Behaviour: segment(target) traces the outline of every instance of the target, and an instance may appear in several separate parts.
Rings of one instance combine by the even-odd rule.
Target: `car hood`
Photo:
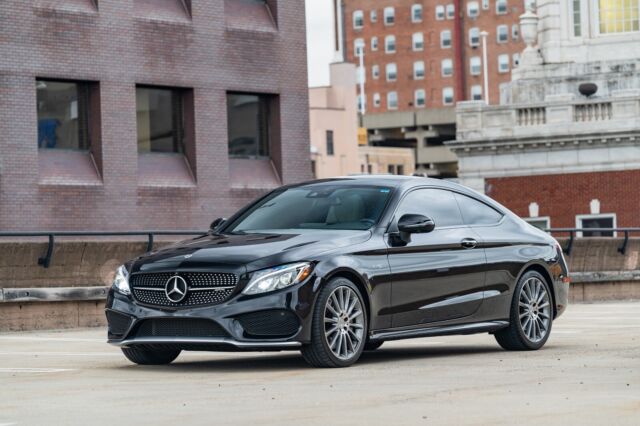
[[[210,234],[190,240],[180,242],[156,251],[145,254],[134,261],[131,269],[131,273],[144,272],[186,270],[234,270],[238,273],[255,270],[285,263],[314,259],[318,255],[326,252],[366,241],[371,237],[371,231],[320,230],[295,230],[298,232],[290,231],[266,232],[236,235],[228,235]]]

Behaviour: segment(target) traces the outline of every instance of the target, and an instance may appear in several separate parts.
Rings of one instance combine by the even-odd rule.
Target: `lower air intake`
[[[143,320],[141,324],[137,327],[136,338],[151,337],[172,337],[195,338],[218,337],[227,337],[227,334],[221,326],[212,321],[203,319],[165,318],[160,318],[156,319],[151,319]]]
[[[270,338],[285,337],[291,336],[298,332],[300,325],[298,318],[294,313],[284,310],[268,310],[241,315],[236,318],[240,323],[244,330],[246,335],[250,337],[266,337]]]

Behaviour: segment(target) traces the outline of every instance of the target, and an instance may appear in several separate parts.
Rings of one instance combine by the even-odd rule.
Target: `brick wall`
[[[551,227],[576,227],[575,216],[581,214],[590,214],[590,202],[594,199],[600,200],[600,213],[616,213],[618,227],[640,227],[640,214],[638,209],[640,204],[640,170],[625,171],[578,173],[496,178],[486,178],[485,183],[486,193],[522,217],[529,217],[529,206],[533,201],[539,205],[539,216],[550,216]]]
[[[469,47],[468,30],[474,26],[487,31],[488,70],[491,103],[499,103],[499,84],[511,81],[511,73],[498,73],[498,55],[509,54],[511,67],[512,54],[521,52],[525,46],[520,35],[516,41],[511,37],[511,25],[519,23],[519,17],[524,11],[524,0],[508,0],[508,12],[503,15],[496,15],[495,0],[491,0],[489,10],[482,9],[482,0],[476,0],[481,9],[477,18],[470,18],[467,14],[467,0],[460,1],[461,7],[455,14],[461,21],[463,52],[460,71],[455,71],[453,76],[441,77],[441,61],[446,58],[456,62],[456,37],[454,27],[455,19],[436,20],[435,7],[441,5],[454,4],[454,0],[433,1],[429,0],[388,0],[384,2],[373,2],[369,0],[344,0],[344,14],[346,57],[349,61],[359,64],[354,52],[354,39],[363,38],[365,42],[366,90],[368,111],[372,113],[387,111],[386,94],[390,91],[398,91],[398,110],[413,110],[414,93],[415,89],[424,89],[426,93],[426,108],[442,108],[442,88],[456,86],[457,72],[463,72],[465,86],[458,100],[469,100],[471,85],[483,85],[483,77],[469,75],[469,57],[482,55],[481,47]],[[413,32],[424,32],[424,51],[412,51],[412,36]],[[386,82],[385,65],[392,62],[397,63],[398,75],[396,82]],[[413,80],[413,62],[421,60],[425,62],[425,79]],[[412,4],[421,4],[423,8],[423,20],[419,23],[411,22],[411,8]],[[508,42],[498,44],[496,36],[497,26],[505,24],[509,27]],[[451,30],[453,45],[449,48],[440,48],[440,34],[442,30]],[[396,54],[386,54],[384,41],[386,35],[396,35]],[[383,10],[388,6],[395,7],[395,25],[385,26]],[[353,29],[353,12],[357,10],[364,10],[364,25],[362,29]],[[371,66],[375,64],[380,66],[380,79],[372,79]],[[381,97],[381,105],[377,108],[373,106],[372,97],[377,91]],[[378,37],[379,46],[377,51],[371,51],[371,39],[374,35]],[[371,23],[370,14],[372,9],[377,10],[377,23]]]
[[[302,0],[270,2],[277,13],[277,27],[271,22],[251,22],[269,14],[244,14],[240,22],[226,16],[225,7],[232,1],[200,0],[191,2],[191,18],[142,16],[132,0],[99,0],[98,7],[76,7],[80,2],[64,2],[7,0],[0,3],[0,127],[0,230],[56,229],[99,230],[119,230],[143,228],[206,228],[215,217],[228,215],[254,197],[269,189],[268,185],[248,190],[231,188],[227,143],[226,92],[232,90],[280,95],[280,181],[289,183],[310,178],[304,4]],[[100,94],[101,134],[100,159],[102,166],[98,184],[73,180],[43,181],[38,163],[35,77],[98,82]],[[139,184],[135,84],[193,88],[196,180],[193,185],[144,186]]]

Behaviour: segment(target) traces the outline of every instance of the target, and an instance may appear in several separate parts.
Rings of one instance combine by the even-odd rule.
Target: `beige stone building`
[[[359,149],[360,172],[370,174],[385,174],[412,175],[415,170],[415,159],[414,150],[410,148],[380,147],[374,146],[361,146]]]
[[[360,173],[360,168],[358,158],[358,129],[356,93],[354,89],[356,84],[356,69],[354,64],[341,62],[330,64],[330,86],[311,88],[309,92],[310,113],[311,155],[313,173],[315,178],[325,178]]]

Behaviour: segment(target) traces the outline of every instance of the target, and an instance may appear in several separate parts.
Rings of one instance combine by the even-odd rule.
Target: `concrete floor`
[[[350,424],[392,425],[405,424],[525,424],[640,425],[640,303],[571,305],[568,312],[554,324],[552,335],[545,348],[537,352],[519,353],[502,351],[490,335],[444,337],[385,343],[378,351],[364,355],[358,364],[348,369],[311,369],[296,352],[268,354],[183,353],[173,365],[160,367],[141,367],[130,364],[117,349],[104,343],[105,331],[97,329],[55,332],[0,334],[0,425],[105,424]]]

